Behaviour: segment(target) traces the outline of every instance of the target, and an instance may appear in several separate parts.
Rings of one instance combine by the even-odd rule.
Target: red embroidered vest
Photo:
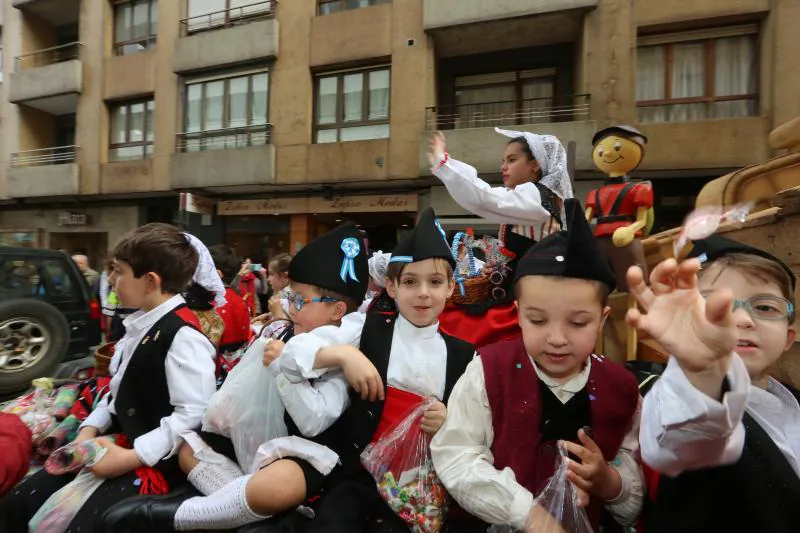
[[[538,376],[524,347],[522,337],[495,344],[479,349],[484,370],[486,391],[491,409],[494,438],[491,449],[494,457],[494,466],[499,470],[509,467],[513,470],[517,481],[534,494],[538,494],[554,472],[558,449],[552,444],[541,442],[542,405]],[[614,459],[630,425],[638,404],[639,393],[636,378],[622,366],[603,357],[593,355],[587,389],[591,407],[590,419],[593,437],[608,462]],[[587,511],[593,526],[596,531],[603,518],[603,503],[593,499]]]

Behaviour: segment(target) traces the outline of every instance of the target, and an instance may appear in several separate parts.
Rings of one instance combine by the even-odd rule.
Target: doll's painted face
[[[639,166],[643,156],[643,151],[641,146],[632,140],[619,136],[613,135],[609,135],[602,138],[593,148],[593,160],[597,168],[610,177],[619,177],[624,176]]]

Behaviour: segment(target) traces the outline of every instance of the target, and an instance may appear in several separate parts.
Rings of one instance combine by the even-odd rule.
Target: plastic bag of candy
[[[447,511],[448,496],[446,490],[438,478],[434,470],[429,449],[430,436],[421,429],[422,415],[434,400],[424,400],[393,427],[388,429],[379,440],[369,445],[361,455],[362,463],[376,481],[379,492],[392,510],[406,522],[413,533],[437,533],[443,530],[443,524]]]
[[[67,529],[71,521],[93,493],[106,480],[96,476],[89,470],[82,470],[76,478],[51,496],[39,509],[29,523],[29,533],[62,533]]]
[[[567,454],[566,447],[562,444],[558,444],[559,454],[556,470],[543,489],[535,498],[524,531],[526,533],[593,533],[593,529],[584,508],[580,505],[578,492],[574,485],[567,478],[568,467],[566,462]],[[511,533],[515,530],[509,526],[491,526],[486,533]]]

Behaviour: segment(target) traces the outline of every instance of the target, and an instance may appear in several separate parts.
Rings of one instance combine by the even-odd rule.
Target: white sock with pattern
[[[176,513],[174,520],[175,531],[212,530],[220,530],[233,529],[268,518],[257,514],[250,509],[246,499],[246,484],[252,476],[248,475],[239,478],[229,483],[210,496],[190,498],[181,504]]]
[[[244,475],[244,472],[240,469],[236,463],[224,456],[225,462],[220,464],[201,460],[191,471],[187,477],[189,482],[202,494],[207,496],[216,492],[232,481]]]

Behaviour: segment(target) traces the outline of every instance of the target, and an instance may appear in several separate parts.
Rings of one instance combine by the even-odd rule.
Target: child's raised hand
[[[642,271],[639,267],[632,267],[627,274],[630,290],[647,313],[643,314],[637,309],[629,309],[626,317],[629,324],[647,333],[664,346],[677,360],[695,386],[712,396],[719,395],[719,386],[727,371],[731,356],[737,341],[737,334],[732,315],[732,293],[728,290],[715,291],[705,300],[697,288],[697,274],[702,266],[698,260],[691,259],[678,264],[674,258],[659,263],[650,276],[651,287],[645,284]],[[704,375],[704,383],[697,382],[688,373]],[[707,379],[714,376],[710,383]]]
[[[439,401],[435,401],[424,411],[421,422],[421,429],[431,435],[435,435],[443,425],[445,421],[447,413],[446,405]]]
[[[597,445],[589,436],[583,428],[578,433],[579,444],[565,441],[566,448],[569,453],[579,458],[580,463],[570,458],[566,459],[568,468],[567,477],[578,489],[604,500],[608,501],[617,497],[621,489],[621,479],[618,472],[607,463],[601,451]]]
[[[107,449],[106,453],[101,460],[89,469],[97,476],[103,478],[114,478],[139,468],[142,464],[136,453],[133,449],[126,449],[119,446],[107,439],[99,438],[96,443]]]
[[[264,366],[268,366],[274,361],[279,358],[285,346],[285,342],[276,339],[272,339],[265,345],[262,362],[263,362]]]
[[[432,167],[441,162],[446,152],[446,140],[444,134],[439,131],[430,136],[428,158]]]

